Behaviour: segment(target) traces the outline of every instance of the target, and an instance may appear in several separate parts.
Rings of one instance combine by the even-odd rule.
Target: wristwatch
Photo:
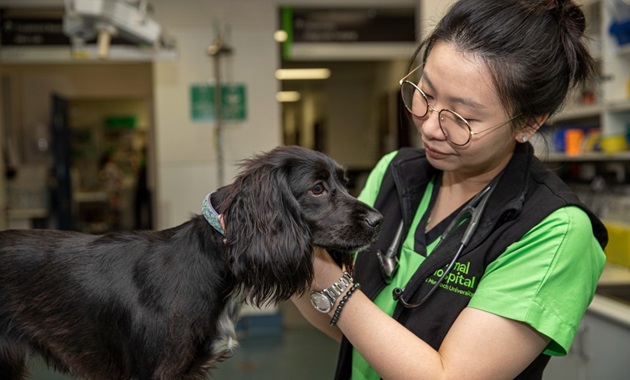
[[[336,300],[353,282],[353,280],[349,273],[344,272],[340,279],[329,287],[320,291],[315,291],[311,293],[311,302],[314,308],[320,312],[327,313],[331,310]]]

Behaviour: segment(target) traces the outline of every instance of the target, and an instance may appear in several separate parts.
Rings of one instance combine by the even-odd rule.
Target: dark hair
[[[523,120],[556,112],[563,104],[570,88],[584,84],[593,73],[594,63],[583,40],[586,23],[583,11],[571,0],[458,0],[449,10],[426,40],[417,48],[416,55],[421,54],[422,63],[426,63],[427,58],[437,41],[452,44],[459,50],[476,55],[486,63],[504,107],[507,111]]]

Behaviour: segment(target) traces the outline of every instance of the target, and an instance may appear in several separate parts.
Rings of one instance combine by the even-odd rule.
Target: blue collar
[[[219,215],[212,205],[211,200],[211,195],[215,192],[210,192],[204,199],[202,203],[202,213],[205,218],[210,225],[216,230],[223,235],[225,235],[225,232],[223,228],[219,219]]]

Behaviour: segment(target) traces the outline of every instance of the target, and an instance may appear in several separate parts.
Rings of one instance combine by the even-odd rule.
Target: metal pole
[[[224,182],[224,165],[223,142],[223,126],[222,103],[222,84],[221,80],[220,55],[217,54],[213,56],[214,62],[215,90],[215,114],[216,126],[215,131],[218,172],[218,187],[223,186]]]
[[[220,32],[218,32],[214,43],[208,47],[208,54],[213,57],[214,66],[215,96],[215,118],[216,124],[215,133],[218,171],[218,185],[219,187],[224,185],[224,154],[223,150],[224,146],[223,141],[223,125],[224,123],[222,111],[222,86],[221,63],[221,56],[227,54],[231,54],[231,48],[225,46]]]

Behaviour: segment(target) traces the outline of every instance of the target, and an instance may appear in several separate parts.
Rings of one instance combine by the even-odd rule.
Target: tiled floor
[[[294,379],[307,380],[327,380],[333,378],[338,350],[338,344],[320,332],[310,328],[301,328],[297,329],[285,329],[283,333],[275,336],[247,338],[241,342],[241,346],[234,357],[222,363],[214,374],[214,378],[218,380],[228,379],[243,380],[265,379],[282,380]]]
[[[291,379],[310,380],[333,379],[337,355],[337,343],[319,332],[309,327],[297,326],[284,329],[280,332],[241,337],[239,348],[234,357],[220,364],[209,379],[215,380],[286,380]],[[49,371],[40,361],[34,361],[31,366],[31,373],[30,380],[68,380],[72,378]]]

